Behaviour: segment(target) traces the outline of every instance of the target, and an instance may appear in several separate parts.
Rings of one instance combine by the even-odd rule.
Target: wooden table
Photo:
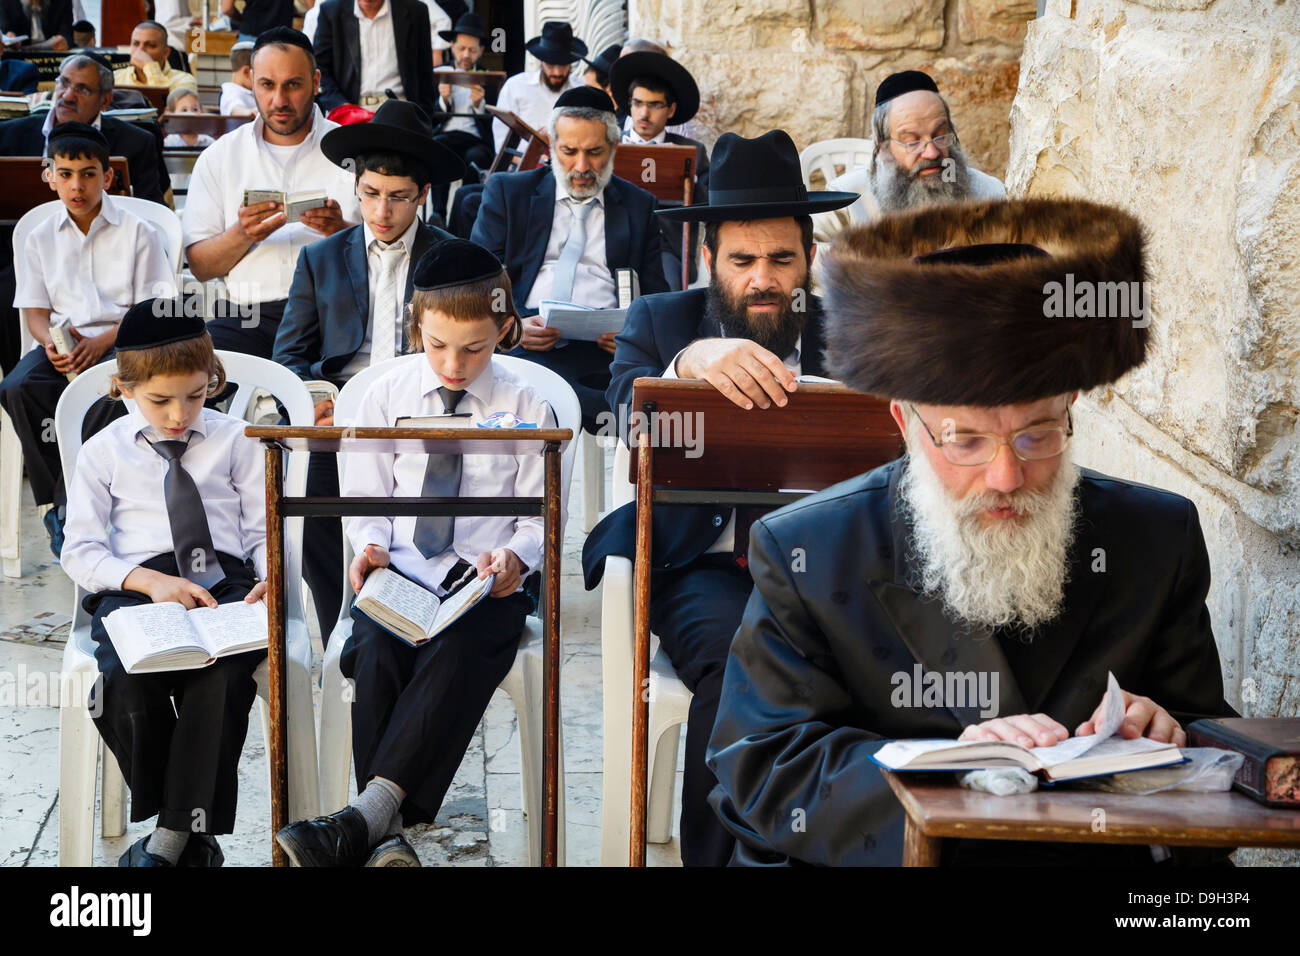
[[[1300,848],[1300,812],[1264,806],[1235,791],[1212,793],[1175,792],[1141,795],[1049,788],[1022,795],[1001,796],[960,788],[950,775],[930,773],[893,773],[881,770],[906,813],[903,866],[939,866],[942,840],[954,838],[1051,842],[1232,847]],[[1104,810],[1104,829],[1098,827],[1097,808]]]
[[[287,861],[273,834],[287,824],[287,740],[285,675],[284,522],[288,517],[351,516],[542,516],[544,521],[542,615],[544,634],[543,665],[544,701],[544,785],[543,866],[556,866],[558,842],[559,625],[561,535],[561,445],[573,439],[572,430],[528,428],[507,429],[249,426],[245,434],[263,441],[266,456],[267,558],[267,603],[269,615],[269,703],[273,866],[285,866]],[[542,497],[498,498],[471,498],[283,496],[283,452],[343,453],[440,453],[470,455],[520,455],[535,450],[544,456],[544,493]]]

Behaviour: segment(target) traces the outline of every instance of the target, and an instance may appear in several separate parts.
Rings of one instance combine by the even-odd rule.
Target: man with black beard
[[[642,297],[634,303],[617,338],[607,399],[618,422],[626,423],[636,377],[653,376],[706,380],[743,409],[785,404],[800,375],[823,374],[821,302],[808,293],[808,270],[815,254],[810,214],[849,203],[853,194],[807,192],[802,183],[797,150],[787,133],[777,130],[751,140],[726,132],[715,146],[709,205],[659,210],[660,217],[704,224],[703,257],[711,276],[709,287]],[[715,780],[704,763],[704,752],[718,706],[724,662],[752,584],[747,568],[747,535],[756,514],[751,510],[712,506],[661,506],[654,509],[650,623],[680,678],[694,694],[688,719],[681,824],[681,852],[684,865],[726,865],[734,843],[706,802]],[[583,551],[583,569],[588,590],[599,584],[608,555],[633,556],[635,540],[635,505],[628,505],[607,515],[590,533]]]
[[[951,112],[932,78],[920,71],[909,70],[887,76],[878,87],[872,119],[874,149],[869,165],[847,171],[827,185],[830,189],[853,191],[860,196],[843,211],[815,217],[815,236],[818,242],[827,242],[850,224],[869,224],[884,215],[933,203],[1006,198],[1005,187],[995,178],[970,167],[959,141]]]
[[[738,842],[734,864],[899,864],[904,813],[870,756],[888,739],[1005,740],[1036,748],[1094,732],[1110,672],[1123,692],[1122,736],[1185,744],[1188,720],[1229,715],[1206,599],[1211,571],[1194,504],[1178,495],[1077,468],[1068,458],[1077,392],[1112,382],[1145,360],[1150,324],[1139,312],[1065,323],[1044,316],[1044,286],[1071,273],[1076,282],[1144,281],[1141,227],[1127,212],[1086,202],[1037,200],[918,210],[844,233],[827,255],[827,356],[832,376],[885,399],[908,447],[904,457],[770,514],[752,527],[750,556],[754,588],[729,655],[707,762],[719,781],[709,800]],[[943,864],[1147,864],[1170,855],[1164,847],[955,840],[945,842]],[[956,687],[948,675],[974,675],[996,689],[991,707],[963,693],[937,703],[894,692],[921,669]],[[1221,851],[1174,849],[1182,862],[1217,862]],[[794,570],[788,556],[797,549],[807,560]]]

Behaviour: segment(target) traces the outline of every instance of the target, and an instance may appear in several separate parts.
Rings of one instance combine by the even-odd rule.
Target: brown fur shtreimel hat
[[[1144,361],[1149,338],[1142,230],[1136,218],[1117,208],[1078,200],[1023,200],[934,206],[842,232],[828,252],[824,298],[827,327],[826,357],[829,373],[855,389],[889,398],[936,405],[995,406],[1024,403],[1113,382]]]

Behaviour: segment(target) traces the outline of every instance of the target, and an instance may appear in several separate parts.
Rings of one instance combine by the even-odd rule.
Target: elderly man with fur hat
[[[899,864],[904,813],[870,756],[887,740],[913,738],[1001,739],[1037,747],[1093,732],[1110,671],[1125,696],[1122,735],[1183,744],[1189,720],[1229,714],[1207,604],[1210,567],[1195,505],[1180,496],[1079,468],[1070,460],[1071,406],[1079,392],[1115,381],[1144,360],[1150,336],[1144,306],[1064,319],[1051,298],[1061,287],[1144,282],[1141,227],[1121,210],[1085,202],[1039,200],[926,209],[848,231],[828,254],[826,299],[828,366],[845,384],[885,398],[907,445],[904,457],[776,511],[753,525],[749,556],[754,588],[730,651],[707,762],[719,781],[709,800],[739,844],[732,863]],[[946,844],[943,863],[1151,863],[1164,848],[955,840]],[[974,701],[945,700],[934,706],[898,706],[895,677],[922,672],[996,674],[999,690],[992,718]],[[791,571],[791,549],[804,549],[807,567]],[[792,807],[804,810],[803,825],[792,826]]]

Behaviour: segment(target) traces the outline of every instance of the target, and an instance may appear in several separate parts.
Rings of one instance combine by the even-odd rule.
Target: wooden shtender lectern
[[[483,86],[486,95],[490,95],[504,84],[508,74],[502,71],[474,70],[476,71],[444,70],[435,69],[433,76],[436,84],[447,84],[464,87]]]
[[[164,87],[115,83],[114,90],[118,90],[136,92],[143,96],[150,106],[162,114],[166,109],[166,101],[170,91]]]
[[[892,460],[902,452],[902,441],[886,402],[837,384],[800,383],[784,407],[741,409],[706,382],[639,377],[634,383],[631,415],[643,414],[641,422],[630,416],[629,446],[632,452],[629,479],[636,483],[636,547],[634,565],[633,733],[629,864],[637,868],[645,866],[649,700],[642,692],[649,678],[649,620],[652,508],[655,504],[722,504],[778,507]],[[672,431],[691,415],[698,443],[689,448]]]
[[[627,181],[653,194],[657,200],[689,207],[692,203],[696,169],[697,151],[695,147],[675,144],[653,145],[620,144],[614,153],[614,175]],[[682,247],[680,251],[682,263],[682,290],[690,286],[689,274],[692,257],[690,224],[682,224]]]
[[[0,223],[14,223],[33,208],[59,198],[42,176],[45,160],[41,156],[31,157],[0,157],[0,182],[4,183],[5,188],[0,194]],[[131,196],[132,192],[127,161],[124,156],[110,156],[110,167],[114,173],[114,183],[108,191],[111,195],[122,195]]]
[[[526,171],[536,167],[549,148],[549,138],[545,133],[534,129],[514,113],[491,105],[485,105],[485,111],[508,127],[508,134],[501,148],[488,171],[489,176],[498,172],[510,170],[514,156],[520,157],[516,167],[517,171]],[[527,143],[521,155],[519,148],[521,142]]]
[[[164,113],[159,116],[159,123],[162,128],[164,135],[190,133],[206,134],[216,139],[248,123],[252,122],[254,118],[250,116],[226,116],[207,113]]]
[[[267,602],[269,617],[269,686],[272,841],[272,865],[285,866],[287,861],[273,834],[287,824],[288,791],[286,766],[287,740],[285,673],[284,519],[301,516],[542,516],[544,523],[542,613],[545,640],[543,653],[544,697],[543,735],[544,785],[543,865],[556,866],[558,846],[559,621],[561,537],[561,444],[574,438],[571,429],[514,428],[508,429],[248,426],[245,434],[263,441],[266,454],[267,557]],[[540,498],[461,498],[283,497],[283,452],[339,453],[392,452],[476,455],[517,455],[535,450],[544,456],[544,495]]]

